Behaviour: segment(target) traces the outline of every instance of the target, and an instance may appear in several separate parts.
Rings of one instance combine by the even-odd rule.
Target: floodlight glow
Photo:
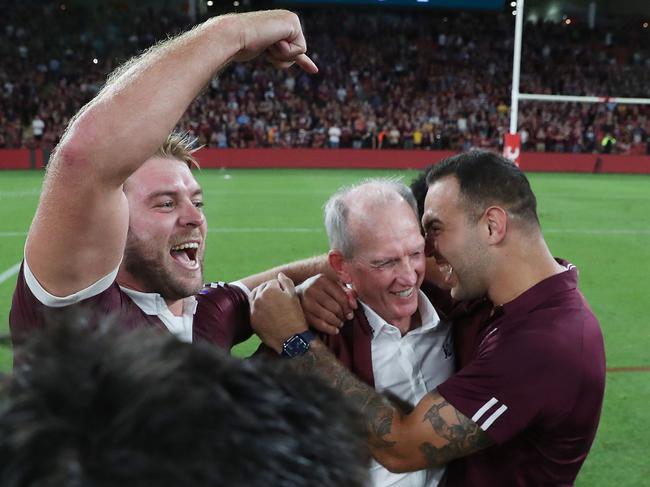
[[[643,28],[647,29],[649,25],[649,23],[648,22],[644,22],[643,24]]]
[[[92,64],[98,64],[98,60],[97,58],[93,58],[92,62],[94,63]]]
[[[213,6],[213,2],[212,0],[208,0],[206,3],[208,7],[212,7]]]
[[[513,16],[516,16],[517,15],[517,11],[515,10],[513,10],[512,13]]]
[[[517,6],[517,2],[516,1],[512,1],[510,4],[511,7],[515,7]]]
[[[565,21],[566,26],[567,25],[570,25],[572,22],[573,21],[569,18],[568,17]]]
[[[233,6],[238,7],[239,5],[239,1],[235,0],[233,3]]]

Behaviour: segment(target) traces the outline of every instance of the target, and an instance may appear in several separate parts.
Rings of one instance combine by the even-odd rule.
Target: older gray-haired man
[[[354,290],[359,302],[353,317],[345,322],[338,335],[323,335],[321,339],[345,366],[378,391],[387,393],[408,410],[453,373],[454,361],[449,322],[442,321],[427,297],[420,291],[425,269],[424,241],[418,220],[416,202],[409,188],[394,179],[373,179],[339,190],[325,204],[325,223],[331,248],[327,258],[331,269],[345,286]],[[402,474],[392,473],[373,460],[370,473],[373,486],[436,486],[444,473],[443,467]],[[301,350],[301,339],[308,343],[313,335],[308,332],[286,346],[283,354],[291,356]]]

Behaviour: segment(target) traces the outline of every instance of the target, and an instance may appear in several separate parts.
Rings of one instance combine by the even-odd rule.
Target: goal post
[[[609,96],[589,96],[529,93],[520,93],[520,76],[524,7],[525,0],[516,0],[516,11],[514,44],[510,115],[510,122],[509,131],[504,135],[503,155],[518,165],[521,155],[521,140],[517,129],[519,100],[534,100],[550,102],[606,103],[650,105],[650,98],[633,98]]]

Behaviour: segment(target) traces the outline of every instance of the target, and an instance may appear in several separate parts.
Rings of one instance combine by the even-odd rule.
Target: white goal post
[[[524,93],[519,93],[523,22],[525,0],[516,0],[516,12],[513,63],[510,116],[510,125],[504,145],[504,155],[517,163],[520,153],[520,146],[517,134],[518,108],[519,100],[536,100],[550,102],[608,103],[629,104],[650,104],[650,98],[631,98],[608,96],[588,96]]]

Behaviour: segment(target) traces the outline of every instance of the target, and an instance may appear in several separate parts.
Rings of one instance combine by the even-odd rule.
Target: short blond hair
[[[200,168],[200,166],[193,154],[202,147],[195,147],[196,139],[187,133],[173,132],[168,135],[166,140],[160,148],[155,152],[154,157],[158,157],[175,159],[186,163],[189,168]]]

